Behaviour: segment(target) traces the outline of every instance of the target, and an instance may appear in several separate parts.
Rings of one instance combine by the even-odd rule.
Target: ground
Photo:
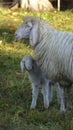
[[[30,110],[31,98],[31,84],[29,81],[26,73],[23,74],[25,75],[19,75],[20,71],[20,61],[24,55],[28,53],[29,54],[34,55],[33,51],[30,47],[28,43],[28,39],[27,41],[22,40],[18,42],[15,41],[14,37],[14,33],[19,24],[21,23],[24,16],[29,15],[35,15],[39,16],[47,21],[55,28],[61,30],[72,31],[73,33],[73,12],[72,10],[68,10],[63,12],[56,12],[58,11],[52,12],[47,12],[33,13],[25,11],[20,9],[16,12],[13,12],[9,10],[1,9],[0,7],[0,130],[73,130],[73,86],[71,92],[71,97],[72,107],[70,111],[64,113],[60,113],[56,95],[56,92],[54,88],[54,91],[53,102],[47,110],[44,109],[43,104],[43,99],[41,94],[41,90],[39,93],[39,97],[37,102],[37,106],[35,110]]]

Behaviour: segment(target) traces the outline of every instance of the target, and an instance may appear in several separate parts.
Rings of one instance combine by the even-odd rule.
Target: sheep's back
[[[67,32],[60,32],[51,28],[51,27],[46,24],[46,27],[45,24],[44,22],[43,26],[44,24],[43,28],[41,23],[39,31],[40,31],[40,43],[36,46],[35,51],[35,55],[37,62],[40,66],[43,72],[45,73],[46,77],[47,77],[52,80],[59,80],[65,77],[68,79],[70,79],[73,83],[73,33]],[[47,29],[44,28],[47,27]]]

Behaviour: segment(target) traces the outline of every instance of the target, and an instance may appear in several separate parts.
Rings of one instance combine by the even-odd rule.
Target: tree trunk
[[[35,11],[39,11],[44,10],[53,11],[54,9],[54,8],[49,0],[21,0],[21,8],[30,9],[28,10]]]

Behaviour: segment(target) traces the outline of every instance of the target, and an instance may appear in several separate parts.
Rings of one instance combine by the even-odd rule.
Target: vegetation
[[[31,48],[28,43],[28,39],[27,41],[23,40],[18,42],[15,41],[14,37],[14,33],[19,24],[22,22],[22,18],[27,15],[35,15],[39,16],[44,19],[48,21],[54,28],[61,30],[73,31],[73,14],[72,10],[70,11],[60,12],[54,11],[56,12],[47,12],[33,13],[22,10],[21,9],[16,12],[13,12],[9,10],[1,9],[0,10],[0,130],[73,130],[73,88],[72,86],[71,97],[72,107],[70,111],[65,113],[60,113],[58,103],[57,104],[56,92],[54,88],[54,93],[53,102],[49,109],[45,110],[43,106],[43,101],[42,96],[40,91],[39,94],[37,108],[34,110],[30,110],[31,98],[31,85],[25,72],[23,76],[19,74],[20,70],[20,61],[24,55],[28,53],[29,54],[34,55],[34,54]]]

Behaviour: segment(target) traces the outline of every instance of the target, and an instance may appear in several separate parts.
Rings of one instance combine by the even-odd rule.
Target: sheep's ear
[[[31,27],[32,27],[32,22],[27,22],[27,25]]]
[[[23,20],[28,26],[32,27],[32,22],[30,21],[25,20],[25,18],[23,18]]]
[[[30,34],[29,41],[31,46],[33,47],[38,43],[39,37],[38,24],[34,24],[32,27],[31,32],[30,30]]]

